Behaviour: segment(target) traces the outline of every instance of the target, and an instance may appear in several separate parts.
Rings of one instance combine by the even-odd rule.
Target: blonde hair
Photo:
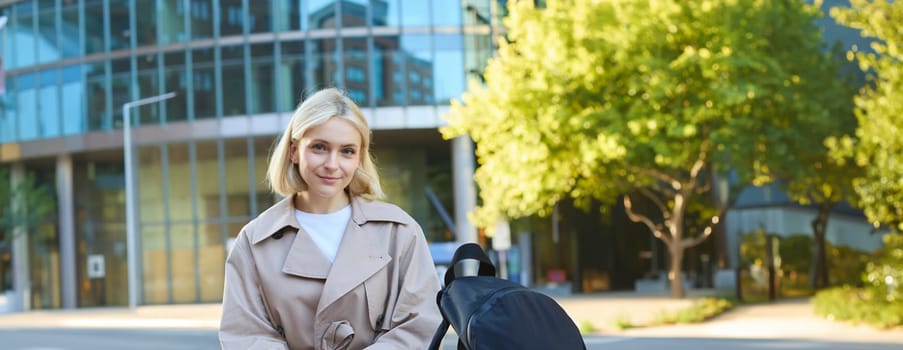
[[[371,132],[367,122],[357,105],[345,95],[343,91],[336,88],[326,88],[310,96],[300,104],[293,113],[289,124],[275,146],[271,155],[267,171],[267,177],[270,187],[274,192],[284,196],[288,196],[307,189],[307,185],[302,178],[296,165],[291,161],[291,148],[294,142],[298,142],[310,128],[320,125],[333,118],[340,118],[350,121],[357,129],[361,135],[360,164],[347,188],[350,195],[377,198],[383,197],[378,174],[370,153],[370,144]]]

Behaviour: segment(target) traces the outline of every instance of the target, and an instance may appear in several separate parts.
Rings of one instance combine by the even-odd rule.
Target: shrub
[[[903,285],[903,244],[903,235],[893,234],[888,234],[883,237],[884,246],[876,252],[874,261],[868,263],[864,277],[864,282],[876,296],[889,302],[899,301],[903,302]]]
[[[818,292],[812,300],[815,313],[830,320],[836,320],[867,324],[881,328],[903,326],[903,302],[898,300],[890,302],[873,292],[873,290],[842,286],[828,289]]]

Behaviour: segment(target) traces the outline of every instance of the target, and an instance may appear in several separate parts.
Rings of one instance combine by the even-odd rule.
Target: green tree
[[[854,47],[848,58],[857,60],[861,69],[867,73],[868,83],[855,99],[855,114],[858,124],[854,135],[843,140],[839,153],[852,158],[859,165],[865,168],[864,175],[854,180],[854,188],[859,197],[858,205],[863,209],[867,217],[877,226],[886,225],[897,231],[903,231],[903,180],[903,162],[895,161],[903,156],[903,141],[900,137],[903,109],[903,68],[903,2],[897,1],[889,3],[884,0],[851,0],[849,8],[834,7],[830,14],[842,24],[861,31],[863,37],[873,39],[871,47],[875,52],[863,52]]]
[[[812,79],[822,79],[813,86],[822,86],[826,98],[821,99],[824,107],[828,113],[828,118],[822,123],[816,125],[808,130],[806,138],[799,141],[801,146],[794,156],[786,159],[779,172],[787,193],[798,204],[815,206],[816,214],[811,223],[813,236],[812,273],[809,280],[810,287],[817,289],[829,287],[829,267],[826,248],[826,232],[831,213],[840,202],[856,202],[856,194],[853,188],[853,179],[863,175],[864,169],[857,164],[835,156],[834,150],[842,146],[846,135],[852,134],[856,127],[856,120],[853,114],[853,99],[857,88],[851,77],[838,77],[843,54],[836,45],[831,55],[834,59],[821,63],[825,76],[812,75]]]
[[[529,1],[509,2],[507,42],[503,42],[484,72],[485,86],[472,81],[461,102],[453,101],[443,134],[447,138],[468,134],[475,140],[479,166],[475,175],[482,202],[472,217],[479,224],[490,228],[500,215],[514,218],[534,214],[547,215],[555,203],[569,196],[583,206],[595,199],[608,207],[621,197],[631,220],[643,223],[669,247],[672,297],[683,297],[685,292],[679,276],[684,250],[703,241],[720,218],[708,198],[710,172],[735,171],[740,183],[764,184],[772,181],[772,169],[797,152],[809,129],[821,130],[828,115],[823,100],[835,95],[822,92],[821,77],[837,75],[824,69],[827,56],[820,48],[820,33],[813,22],[822,12],[802,1],[760,0],[683,1],[679,0],[624,0],[590,1],[563,0],[548,3],[547,9],[535,9]],[[703,229],[685,233],[687,208],[695,203],[708,209]],[[635,211],[632,202],[642,197],[656,209],[650,212]]]
[[[50,190],[46,185],[39,184],[32,173],[27,175],[15,185],[11,179],[11,174],[5,169],[0,169],[0,230],[1,235],[0,245],[11,245],[13,235],[17,233],[31,232],[52,212],[55,206],[55,202]]]

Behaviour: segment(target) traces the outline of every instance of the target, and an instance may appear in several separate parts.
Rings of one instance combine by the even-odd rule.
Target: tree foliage
[[[903,1],[888,2],[884,0],[850,0],[851,8],[832,8],[831,15],[844,25],[860,30],[862,36],[874,40],[871,45],[872,52],[860,51],[855,47],[848,57],[858,61],[861,69],[868,73],[868,84],[855,99],[855,114],[859,124],[854,136],[842,140],[838,146],[840,154],[851,158],[866,170],[864,175],[855,179],[854,188],[859,197],[859,205],[869,219],[877,225],[883,224],[903,232],[903,161],[903,138],[899,137],[903,123],[903,53]]]
[[[0,245],[10,245],[13,232],[28,232],[38,226],[55,207],[55,203],[50,190],[46,185],[39,184],[33,175],[28,175],[14,185],[11,179],[10,173],[4,169],[0,169],[0,232],[4,233]]]
[[[684,249],[703,241],[711,228],[684,234],[686,209],[691,201],[704,201],[710,172],[735,171],[741,183],[763,184],[772,180],[773,171],[808,146],[807,130],[822,130],[830,112],[824,107],[835,94],[825,93],[824,77],[837,77],[824,63],[829,59],[821,50],[820,34],[813,21],[822,13],[802,0],[723,0],[693,1],[671,0],[550,1],[546,9],[535,9],[530,1],[509,2],[507,42],[503,42],[484,72],[485,86],[473,81],[460,102],[453,101],[443,134],[449,138],[469,133],[477,145],[476,152],[480,165],[475,174],[482,202],[473,219],[487,228],[500,216],[515,217],[548,213],[555,203],[567,196],[584,205],[595,199],[606,207],[622,197],[632,220],[646,224],[670,248],[672,276],[679,272]],[[632,211],[632,201],[642,197],[658,211],[643,213]],[[672,295],[683,296],[679,277],[672,284]]]

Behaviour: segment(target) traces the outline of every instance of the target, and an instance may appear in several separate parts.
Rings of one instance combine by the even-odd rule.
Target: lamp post
[[[137,235],[135,205],[134,206],[135,196],[132,156],[132,146],[130,126],[131,122],[130,115],[131,108],[162,101],[176,96],[175,91],[164,94],[128,102],[122,105],[123,118],[124,128],[123,126],[125,157],[126,217],[128,286],[129,292],[129,308],[132,309],[136,308],[138,299],[138,258]]]

